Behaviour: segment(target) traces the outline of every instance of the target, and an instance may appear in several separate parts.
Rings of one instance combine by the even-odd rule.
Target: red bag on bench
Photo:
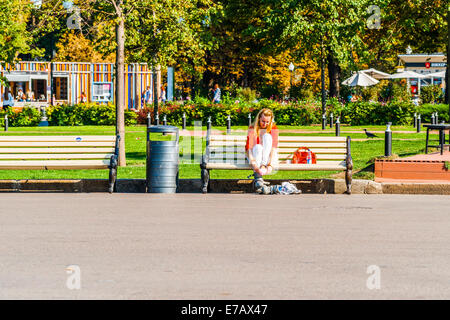
[[[312,152],[309,148],[305,147],[299,147],[294,153],[292,161],[293,164],[316,164],[316,154]]]

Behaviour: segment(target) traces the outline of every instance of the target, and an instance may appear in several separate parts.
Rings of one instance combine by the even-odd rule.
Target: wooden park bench
[[[351,194],[352,173],[353,165],[350,144],[351,140],[350,137],[318,136],[281,136],[280,134],[278,144],[279,166],[274,166],[273,170],[290,171],[346,171],[345,177],[347,189],[346,193]],[[205,154],[203,155],[201,164],[202,192],[207,194],[210,175],[210,170],[216,169],[225,170],[252,170],[245,154],[246,135],[212,135],[208,129]],[[306,147],[316,154],[317,164],[297,164],[287,163],[287,160],[292,158],[293,154],[300,147]]]
[[[109,169],[109,192],[112,193],[115,188],[115,184],[117,176],[118,152],[118,143],[121,136],[9,136],[0,136],[0,170],[16,170],[20,169],[33,170],[54,170],[77,169]]]

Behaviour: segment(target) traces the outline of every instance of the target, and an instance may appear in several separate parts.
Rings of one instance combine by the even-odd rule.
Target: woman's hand
[[[254,172],[260,175],[264,175],[265,174],[265,170],[261,169],[264,167],[261,167],[261,168],[257,166],[257,164],[255,160],[252,160],[251,162],[251,166]]]
[[[261,173],[259,171],[258,165],[257,167],[256,161],[253,160],[251,163],[252,170],[257,173]]]

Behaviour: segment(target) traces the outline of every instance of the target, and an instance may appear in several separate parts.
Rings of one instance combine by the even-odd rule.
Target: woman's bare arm
[[[270,155],[270,160],[268,164],[268,167],[269,165],[273,167],[275,155],[277,152],[277,148],[272,148]]]

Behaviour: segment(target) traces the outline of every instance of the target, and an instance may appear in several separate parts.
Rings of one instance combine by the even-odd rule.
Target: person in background
[[[28,89],[26,93],[26,101],[29,102],[34,101],[34,92],[29,89]]]
[[[26,98],[24,93],[22,89],[23,88],[19,88],[18,90],[17,97],[17,101],[22,102],[23,100],[24,102]]]
[[[152,92],[150,86],[147,86],[146,90],[144,91],[142,95],[143,97],[143,102],[144,108],[147,104],[151,104],[152,102]]]
[[[212,103],[220,103],[221,101],[221,92],[218,84],[216,83],[214,86],[214,90],[213,94]]]
[[[350,102],[351,102],[351,101],[353,97],[352,91],[351,93],[350,91],[347,97],[347,101]]]
[[[87,97],[85,93],[86,92],[82,92],[80,98],[80,102],[82,103],[86,103],[87,101]]]
[[[161,91],[160,98],[159,100],[164,103],[166,102],[166,92],[164,86],[161,86]]]
[[[14,106],[14,100],[12,95],[8,87],[6,87],[2,98],[3,106],[3,110],[7,110],[12,107]]]

